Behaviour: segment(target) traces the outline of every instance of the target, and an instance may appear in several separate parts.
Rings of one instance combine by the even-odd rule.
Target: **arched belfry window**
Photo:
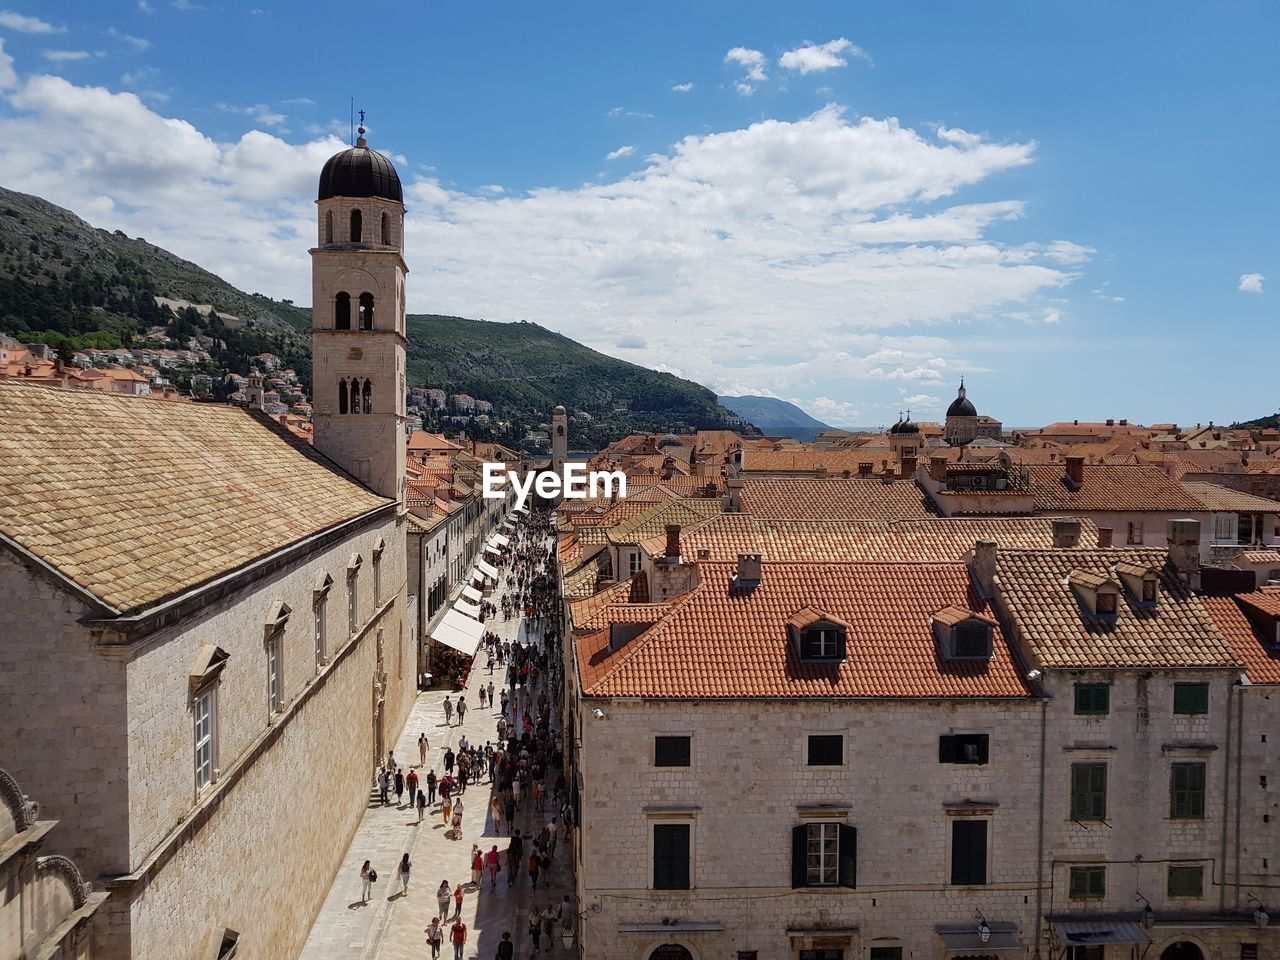
[[[336,295],[335,302],[335,320],[334,327],[338,330],[351,330],[351,299],[349,293],[341,292]]]
[[[391,244],[390,231],[390,218],[386,212],[382,212],[381,217],[381,223],[380,242],[383,244]]]
[[[348,390],[346,380],[340,380],[338,386],[338,410],[339,414],[346,414],[348,411]]]
[[[370,415],[373,411],[372,406],[372,394],[371,381],[365,379],[362,390],[363,400],[363,412]]]
[[[331,245],[334,241],[334,226],[333,211],[331,210],[326,212],[325,217],[325,223],[324,242]]]
[[[350,241],[354,243],[362,242],[362,215],[360,209],[355,209],[351,211],[350,220]]]
[[[367,292],[361,294],[359,298],[359,329],[364,330],[372,330],[374,319],[374,300],[373,295]]]

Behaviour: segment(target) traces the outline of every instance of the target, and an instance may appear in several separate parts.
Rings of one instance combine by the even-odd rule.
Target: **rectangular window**
[[[372,566],[373,570],[374,592],[375,606],[380,605],[382,601],[381,554],[373,556]]]
[[[868,960],[902,960],[902,947],[871,947],[869,951],[869,956]]]
[[[1203,866],[1170,866],[1168,870],[1167,893],[1168,897],[1203,897]]]
[[[276,631],[268,640],[266,645],[267,661],[269,709],[270,714],[280,713],[283,706],[283,694],[282,659],[283,636],[282,631]]]
[[[216,687],[210,687],[196,696],[194,703],[194,741],[195,777],[197,790],[203,789],[212,783],[215,758]]]
[[[838,766],[843,765],[843,735],[810,735],[808,739],[807,762],[809,766]]]
[[[989,734],[957,734],[955,735],[942,735],[939,739],[939,762],[963,764],[986,764],[989,758]]]
[[[355,634],[358,620],[358,602],[357,597],[358,575],[353,572],[348,575],[347,581],[348,595],[348,626],[349,634]]]
[[[836,948],[825,948],[821,949],[803,949],[799,951],[799,960],[844,960],[845,956],[845,950]]]
[[[852,825],[835,822],[799,824],[792,828],[792,888],[824,886],[856,887],[857,831]]]
[[[653,889],[690,889],[690,852],[691,824],[655,824],[653,828]]]
[[[1170,817],[1177,819],[1203,819],[1205,815],[1205,795],[1206,765],[1202,762],[1181,762],[1172,764],[1170,782],[1171,796]]]
[[[1069,898],[1074,899],[1103,899],[1105,895],[1105,867],[1074,867],[1070,868],[1069,891]]]
[[[988,820],[953,820],[952,825],[951,884],[956,885],[983,885],[987,883],[987,854]]]
[[[639,551],[631,551],[628,556],[629,573],[633,575],[639,573],[642,565],[641,560],[641,556]]]
[[[834,660],[843,659],[844,653],[843,635],[840,629],[832,627],[830,628],[811,628],[803,630],[801,634],[801,657],[805,660]]]
[[[1127,541],[1129,545],[1141,545],[1143,542],[1143,523],[1140,521],[1130,521],[1128,524],[1128,536]]]
[[[1100,944],[1094,944],[1092,945],[1078,945],[1068,948],[1067,956],[1067,960],[1104,960],[1105,954],[1105,947]]]
[[[314,644],[315,662],[318,669],[323,663],[326,656],[326,598],[322,596],[315,601],[314,608]]]
[[[1144,579],[1142,589],[1142,599],[1144,603],[1155,603],[1157,600],[1157,582],[1153,579]]]
[[[1074,763],[1071,767],[1071,820],[1076,821],[1102,821],[1106,819],[1106,782],[1107,768],[1105,763]]]
[[[955,656],[959,658],[988,659],[991,655],[991,629],[987,624],[969,622],[958,624],[955,628]]]
[[[1095,608],[1097,615],[1114,615],[1117,611],[1117,594],[1109,592],[1100,592],[1096,594]]]
[[[1082,716],[1104,716],[1109,714],[1109,704],[1110,684],[1102,683],[1077,683],[1074,688],[1075,700],[1075,714]]]
[[[1207,683],[1174,683],[1174,713],[1181,715],[1203,715],[1208,713],[1209,701],[1209,687]]]
[[[1214,514],[1214,537],[1215,541],[1235,543],[1236,538],[1236,518],[1234,514],[1224,513]]]
[[[655,767],[691,767],[691,736],[656,736],[655,740],[654,763]]]

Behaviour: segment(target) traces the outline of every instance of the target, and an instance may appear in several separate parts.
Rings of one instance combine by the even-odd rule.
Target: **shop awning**
[[[430,633],[433,640],[469,656],[474,654],[478,646],[484,630],[483,625],[454,609],[450,609]]]
[[[977,955],[1003,951],[1012,951],[1025,949],[1018,938],[1016,925],[1011,923],[990,923],[991,934],[987,942],[982,943],[975,924],[955,925],[938,925],[935,929],[944,941],[946,951],[950,953],[973,954]]]
[[[496,533],[490,537],[488,543],[493,546],[500,547],[505,547],[509,546],[510,542],[509,538],[500,533]]]
[[[478,605],[483,599],[483,595],[477,588],[470,586],[465,586],[461,592],[461,596]]]
[[[485,553],[492,553],[497,556],[501,556],[501,548],[491,543],[488,543],[485,548]]]
[[[476,562],[475,569],[477,572],[495,581],[499,578],[499,574],[496,568],[495,568],[482,559]]]
[[[522,514],[528,514],[528,508],[524,506],[518,506],[514,508],[513,513]]]
[[[460,598],[454,605],[453,609],[458,611],[469,617],[478,621],[481,615],[481,609],[479,605],[467,601],[467,600]]]
[[[509,517],[503,520],[501,527],[511,530],[515,530],[515,524],[514,520]]]
[[[1053,922],[1053,927],[1058,938],[1064,946],[1077,946],[1107,944],[1125,945],[1136,944],[1147,945],[1152,941],[1138,922],[1121,920],[1107,921],[1066,920]]]

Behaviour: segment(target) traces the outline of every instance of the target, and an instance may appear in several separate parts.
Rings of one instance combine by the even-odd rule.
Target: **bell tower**
[[[309,251],[313,259],[312,336],[313,364],[313,424],[315,448],[382,496],[403,501],[405,478],[406,363],[405,278],[408,271],[403,255],[404,205],[400,180],[389,158],[368,148],[362,110],[356,145],[329,158],[321,172],[318,195],[318,245]]]
[[[553,409],[551,445],[552,454],[551,469],[558,474],[562,473],[567,458],[568,436],[567,411],[564,406],[558,405]]]

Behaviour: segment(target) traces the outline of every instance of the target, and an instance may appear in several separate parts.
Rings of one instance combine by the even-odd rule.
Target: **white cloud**
[[[606,156],[606,160],[610,161],[630,156],[634,154],[636,150],[635,145],[624,145],[610,152]]]
[[[281,106],[300,106],[313,107],[317,105],[313,99],[306,97],[297,97],[280,100]]]
[[[67,32],[65,27],[56,27],[49,22],[8,10],[0,10],[0,27],[18,32],[32,34],[58,34]]]
[[[192,0],[173,0],[171,6],[175,9],[182,11],[201,11],[205,9],[203,5],[192,2]]]
[[[107,32],[110,36],[123,42],[130,46],[136,51],[141,52],[147,50],[151,45],[150,40],[123,33],[114,27],[109,27]]]
[[[671,87],[671,91],[679,93],[686,93],[692,91],[694,87],[694,83],[690,82],[686,82],[684,83],[676,84]]]
[[[138,6],[140,10],[145,13],[155,13],[155,8],[146,0],[138,0]]]
[[[784,52],[778,62],[782,68],[806,74],[846,66],[849,57],[871,60],[867,53],[846,38],[841,37],[823,44],[806,43],[794,49]]]
[[[44,50],[41,55],[47,60],[54,63],[75,62],[87,60],[92,58],[94,54],[88,51],[78,50]]]
[[[266,104],[258,104],[242,107],[220,103],[216,105],[218,110],[228,113],[242,114],[253,118],[257,122],[270,127],[281,127],[288,120],[287,116],[274,110]]]
[[[621,106],[615,106],[609,110],[607,115],[610,117],[616,117],[623,116],[635,118],[654,119],[654,114],[646,112],[630,111]]]
[[[0,92],[9,90],[16,86],[18,81],[18,77],[12,57],[4,50],[4,38],[0,36]]]
[[[742,129],[686,137],[629,173],[574,188],[539,188],[513,195],[452,189],[442,174],[421,174],[414,159],[400,167],[406,188],[410,310],[536,322],[595,347],[698,380],[716,391],[814,397],[873,410],[900,386],[920,392],[977,366],[950,338],[954,325],[1004,321],[1016,310],[1038,318],[1057,308],[1074,272],[1051,253],[1055,240],[1004,244],[987,235],[994,225],[1026,213],[1020,201],[999,198],[999,175],[1032,162],[1033,144],[967,139],[964,145],[904,127],[893,118],[850,120],[833,107],[795,121],[765,120]],[[296,145],[257,129],[225,142],[148,107],[138,95],[74,84],[56,75],[10,80],[9,109],[0,119],[0,164],[7,186],[65,205],[99,226],[143,236],[245,288],[309,303],[315,184],[324,160],[344,146],[343,132]],[[957,194],[980,183],[985,203],[957,203]],[[271,110],[260,105],[233,109],[247,119]]]
[[[1041,318],[1041,322],[1047,324],[1058,324],[1062,319],[1062,314],[1060,310],[1056,308],[1046,308],[1043,313]]]
[[[860,409],[851,403],[832,399],[825,396],[819,396],[810,401],[792,397],[789,401],[802,408],[806,413],[832,426],[845,428],[859,426],[858,419],[861,415]]]
[[[505,193],[505,189],[503,186],[495,184],[489,184],[483,185],[479,188],[482,192],[492,195],[500,195]]]
[[[767,78],[765,67],[767,60],[762,51],[741,47],[735,47],[728,51],[724,59],[724,63],[736,63],[745,69],[745,75],[743,79],[735,84],[735,89],[744,96],[749,96],[755,91],[752,84],[764,82]]]
[[[1238,286],[1238,290],[1242,292],[1255,293],[1259,294],[1263,293],[1263,285],[1265,278],[1261,273],[1249,273],[1241,276]]]

